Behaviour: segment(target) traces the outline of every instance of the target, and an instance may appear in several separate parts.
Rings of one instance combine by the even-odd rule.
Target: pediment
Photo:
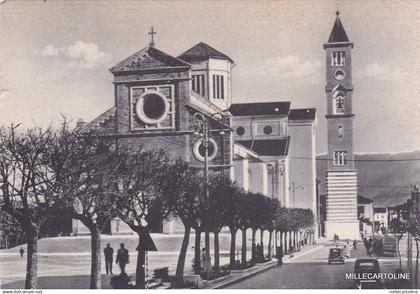
[[[339,83],[331,90],[336,91],[344,91],[348,90],[341,84]]]
[[[133,71],[143,70],[158,69],[176,67],[182,67],[189,68],[190,66],[189,64],[177,58],[163,52],[159,50],[152,46],[148,46],[143,49],[127,58],[116,65],[109,70],[114,73],[116,72]]]

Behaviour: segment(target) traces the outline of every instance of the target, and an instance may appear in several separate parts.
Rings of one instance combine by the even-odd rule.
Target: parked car
[[[329,251],[328,264],[330,264],[336,262],[340,263],[344,263],[344,259],[343,248],[339,247],[334,247],[336,248],[331,248]]]
[[[355,261],[354,272],[356,277],[360,277],[364,274],[369,273],[375,274],[380,273],[379,263],[377,259],[358,259]],[[384,288],[380,279],[355,279],[354,286],[360,289],[379,289]]]

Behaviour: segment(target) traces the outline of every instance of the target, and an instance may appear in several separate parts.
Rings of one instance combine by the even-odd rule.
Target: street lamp
[[[304,190],[304,186],[302,185],[296,185],[293,181],[291,186],[289,186],[289,190],[291,190],[293,194],[293,208],[295,208],[295,191],[298,190]]]
[[[213,155],[215,155],[217,151],[217,147],[214,140],[210,139],[210,133],[211,129],[210,120],[216,115],[220,115],[223,119],[223,114],[219,112],[214,113],[207,117],[201,113],[197,112],[193,115],[193,120],[195,131],[193,133],[201,138],[204,151],[204,161],[205,195],[205,199],[208,200],[209,198],[208,180],[209,154],[209,143],[214,144],[214,148]],[[210,242],[209,229],[205,223],[205,239],[206,257],[209,262],[210,259]],[[211,279],[210,278],[210,266],[207,266],[207,280]],[[222,129],[218,134],[222,136],[225,135],[225,131]],[[201,151],[200,150],[198,145],[197,152]]]
[[[267,167],[267,171],[270,176],[271,176],[272,190],[272,198],[274,198],[275,181],[275,169],[273,165],[272,164],[268,164]]]
[[[276,175],[282,176],[284,173],[284,163],[282,162],[274,165],[271,163],[267,164],[267,171],[270,176],[271,174],[272,192],[272,198],[276,197],[275,196],[275,184],[278,183],[277,178],[276,180]],[[280,195],[277,196],[281,206],[281,199]]]

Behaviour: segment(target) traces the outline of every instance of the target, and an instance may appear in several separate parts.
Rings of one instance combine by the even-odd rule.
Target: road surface
[[[346,260],[344,264],[328,264],[328,256],[329,250],[333,246],[330,244],[320,246],[293,258],[285,257],[287,263],[280,268],[274,268],[260,274],[254,276],[236,284],[231,285],[226,288],[235,289],[280,289],[284,288],[291,289],[351,289],[353,286],[353,280],[346,280],[346,273],[353,273],[353,269],[356,258],[365,258],[364,248],[360,248],[354,252],[350,258]],[[394,258],[379,259],[381,272],[394,272],[398,265],[398,260]],[[360,242],[358,247],[364,247]]]

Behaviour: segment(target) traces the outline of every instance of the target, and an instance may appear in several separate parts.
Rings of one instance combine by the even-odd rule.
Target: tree
[[[256,231],[263,228],[263,225],[267,222],[266,207],[266,200],[265,202],[266,197],[262,194],[258,193],[248,192],[247,196],[248,198],[249,204],[252,209],[250,215],[250,227],[252,230],[252,238],[251,245],[252,259],[255,263],[256,255],[255,257],[256,249],[256,243],[255,239],[256,235]]]
[[[288,215],[289,209],[283,207],[278,207],[274,217],[275,225],[274,225],[277,231],[280,231],[281,236],[280,237],[280,244],[282,245],[284,253],[287,249],[286,242],[286,237],[284,237],[284,245],[283,242],[283,234],[284,234],[289,230],[288,221],[289,213]]]
[[[1,207],[5,211],[17,222],[24,233],[27,243],[27,261],[25,285],[26,289],[37,288],[37,265],[38,261],[37,254],[38,249],[37,244],[41,225],[52,215],[57,211],[57,199],[59,195],[55,193],[52,187],[55,182],[55,174],[49,170],[48,164],[55,155],[57,140],[57,136],[51,129],[43,130],[40,128],[31,129],[21,133],[16,132],[17,127],[13,126],[0,129],[0,167]]]
[[[280,204],[278,200],[273,198],[265,197],[265,209],[266,207],[265,220],[262,229],[265,229],[269,231],[268,255],[270,259],[272,255],[272,238],[273,232],[275,229],[276,214],[280,207]]]
[[[56,155],[49,164],[56,176],[58,188],[56,192],[61,194],[60,203],[64,209],[69,209],[72,213],[72,217],[81,221],[89,230],[91,237],[91,265],[90,288],[95,289],[101,288],[101,234],[112,217],[112,208],[115,206],[113,197],[111,193],[112,187],[111,186],[118,174],[118,170],[121,161],[120,155],[113,144],[97,137],[79,134],[78,132],[63,128],[57,146]]]
[[[253,209],[254,209],[252,200],[249,192],[245,192],[238,197],[239,204],[237,213],[238,215],[238,223],[239,223],[238,227],[242,232],[242,240],[241,244],[242,248],[241,253],[241,261],[242,265],[246,265],[246,255],[247,251],[246,236],[246,230],[251,227],[251,223],[253,215]]]
[[[244,204],[241,202],[245,197],[246,192],[241,188],[239,188],[236,184],[232,186],[232,191],[224,201],[228,212],[227,215],[226,224],[230,231],[231,236],[230,253],[230,268],[234,268],[235,264],[235,259],[236,253],[235,255],[236,245],[236,234],[238,230],[241,226],[244,221],[243,217],[241,214],[241,206]]]
[[[393,235],[396,239],[396,248],[397,254],[399,258],[399,269],[401,272],[402,266],[402,262],[401,253],[399,247],[400,242],[403,237],[405,232],[407,231],[407,227],[404,221],[402,221],[401,216],[402,215],[405,208],[403,204],[397,208],[397,212],[398,216],[396,219],[392,219],[391,222],[390,227],[391,225]]]
[[[416,204],[418,203],[413,202],[415,203],[411,203],[411,207],[409,207],[411,213],[409,214],[408,227],[408,232],[413,236],[416,246],[416,259],[414,277],[414,289],[417,289],[418,283],[419,260],[419,256],[420,252],[419,252],[420,230],[420,211],[416,210]]]
[[[209,193],[210,197],[209,202],[209,206],[208,213],[210,230],[214,233],[214,270],[219,273],[220,267],[219,240],[219,234],[222,228],[227,225],[231,214],[235,214],[238,212],[232,211],[233,201],[237,192],[237,186],[228,178],[222,175],[218,175],[210,178],[209,185]]]
[[[201,227],[204,210],[203,196],[204,190],[204,180],[201,174],[194,169],[190,168],[187,163],[181,160],[177,160],[169,169],[169,173],[168,180],[162,185],[168,194],[174,195],[171,202],[172,212],[172,216],[181,220],[184,226],[184,235],[177,264],[176,275],[176,285],[181,285],[183,281],[183,277],[185,266],[185,261],[188,247],[191,228],[195,229],[196,231]],[[199,265],[200,257],[200,244],[196,244],[195,247],[195,265]]]
[[[169,218],[171,211],[171,200],[164,197],[162,190],[158,188],[162,179],[166,177],[170,161],[168,155],[162,150],[145,150],[141,146],[136,150],[127,148],[125,152],[121,146],[119,151],[125,153],[123,162],[119,171],[119,177],[115,192],[116,198],[116,213],[132,230],[138,234],[139,238],[138,254],[136,272],[136,288],[144,288],[145,284],[144,275],[144,252],[141,246],[143,239],[149,238],[149,232],[152,224],[159,224],[164,220]]]

